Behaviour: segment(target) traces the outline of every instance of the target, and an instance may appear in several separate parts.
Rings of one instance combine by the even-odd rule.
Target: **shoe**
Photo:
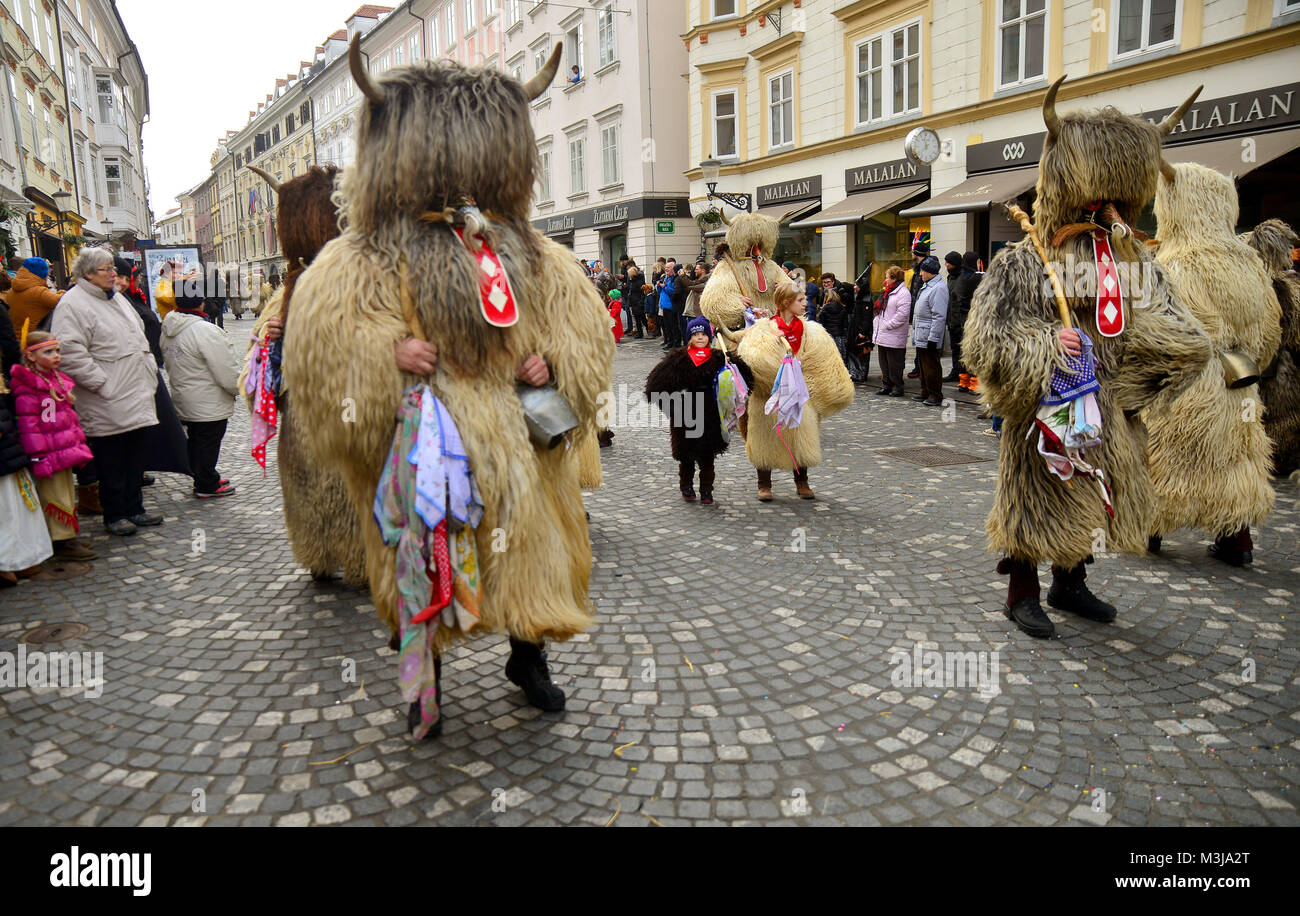
[[[153,486],[156,482],[156,477],[152,474],[147,472],[142,475],[142,486]]]
[[[142,513],[132,517],[128,520],[137,527],[151,527],[160,526],[163,522],[163,517],[160,515],[153,515],[146,513]]]
[[[888,396],[888,395],[892,394],[892,388],[888,387],[884,387],[875,393],[878,395]]]
[[[920,394],[918,395],[912,396],[912,400],[920,402],[923,402],[927,400],[928,396],[924,394]]]
[[[910,379],[918,379],[920,376],[919,370],[915,368],[908,372],[906,377]]]
[[[639,332],[634,335],[634,338],[640,340],[640,339],[644,339],[644,333]]]
[[[693,487],[683,487],[681,490],[681,494],[683,499],[688,502],[694,502],[696,499],[696,494]]]
[[[766,486],[759,485],[757,492],[757,497],[759,501],[768,502],[773,500],[773,494],[770,486]]]
[[[76,487],[77,497],[77,503],[76,510],[79,515],[102,515],[104,511],[99,499],[99,484],[95,483],[85,486]]]
[[[942,407],[943,401],[937,398],[931,397],[923,400],[923,405],[931,407]]]
[[[948,375],[943,377],[942,381],[946,383],[958,382],[961,376],[958,372],[952,370]]]
[[[1109,623],[1115,619],[1117,613],[1115,607],[1101,600],[1091,593],[1084,581],[1067,584],[1056,579],[1048,592],[1047,599],[1049,605],[1059,610],[1066,611],[1096,622]]]
[[[1217,540],[1206,550],[1210,556],[1234,567],[1240,567],[1253,564],[1253,550],[1243,551],[1237,550],[1234,544],[1235,536],[1231,536],[1225,539]]]
[[[137,526],[129,519],[119,519],[113,522],[104,524],[108,533],[119,536],[127,536],[135,534],[137,530]]]
[[[18,581],[17,573],[10,571],[0,571],[0,588],[8,588],[16,586]]]
[[[702,491],[700,497],[700,505],[710,506],[714,504],[714,501],[711,493]]]
[[[977,414],[977,419],[986,420],[993,418],[994,413],[991,405],[987,405]]]
[[[1055,626],[1042,609],[1040,601],[1037,596],[1019,599],[1015,604],[1004,608],[1004,615],[1014,623],[1021,631],[1034,638],[1044,639],[1055,637]]]
[[[797,495],[803,499],[815,499],[815,494],[806,480],[796,480],[796,485]]]
[[[991,427],[981,430],[981,434],[997,439],[1001,439],[1001,431],[993,429]]]
[[[54,557],[58,559],[80,561],[97,559],[100,555],[95,551],[76,539],[61,540],[54,543]]]
[[[506,678],[523,690],[531,705],[544,711],[555,712],[563,710],[565,706],[565,694],[551,680],[547,664],[547,655],[540,645],[510,637],[512,653],[505,667]]]
[[[901,397],[904,395],[904,391],[901,389],[897,389],[890,392],[890,396],[897,397]]]
[[[194,490],[194,496],[200,499],[218,498],[233,495],[237,489],[227,482],[224,483],[220,483],[217,490],[209,493],[205,493]]]
[[[1148,552],[1152,554],[1160,554],[1162,545],[1162,537],[1157,535],[1151,535],[1148,540]]]

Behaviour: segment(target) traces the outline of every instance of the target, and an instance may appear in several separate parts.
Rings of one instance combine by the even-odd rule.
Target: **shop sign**
[[[902,185],[927,182],[931,175],[931,165],[919,163],[904,158],[845,170],[845,189],[848,193],[887,188]]]
[[[643,198],[541,218],[533,221],[533,226],[548,235],[586,228],[598,227],[632,220],[668,218],[678,217],[689,212],[689,200],[684,198]]]
[[[761,208],[788,202],[821,198],[821,175],[804,178],[760,186],[756,190],[756,205]]]

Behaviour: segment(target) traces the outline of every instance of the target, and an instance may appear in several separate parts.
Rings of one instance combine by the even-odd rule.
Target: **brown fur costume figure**
[[[1294,475],[1300,468],[1300,281],[1292,268],[1292,251],[1300,240],[1290,226],[1280,220],[1271,219],[1261,223],[1253,232],[1242,235],[1242,239],[1261,256],[1280,306],[1281,326],[1281,342],[1273,366],[1266,367],[1259,387],[1265,408],[1264,419],[1265,430],[1273,444],[1273,462],[1275,474],[1282,477]]]
[[[779,221],[765,215],[746,213],[728,219],[724,212],[723,219],[727,225],[725,257],[719,262],[700,295],[700,311],[716,327],[733,333],[723,335],[729,349],[734,351],[737,339],[745,328],[743,296],[750,297],[754,308],[766,310],[768,314],[774,314],[773,295],[778,284],[788,279],[778,264],[771,260],[779,235]],[[766,291],[759,292],[758,273],[761,265]]]
[[[997,490],[987,526],[991,549],[1004,555],[998,569],[1011,576],[1006,613],[1025,633],[1041,638],[1054,635],[1054,626],[1040,606],[1037,564],[1052,562],[1054,581],[1047,599],[1054,607],[1107,623],[1116,610],[1091,594],[1084,581],[1084,566],[1104,535],[1104,550],[1137,553],[1146,551],[1153,499],[1146,467],[1144,433],[1134,416],[1164,390],[1180,390],[1198,375],[1212,355],[1208,337],[1177,299],[1163,273],[1145,250],[1119,228],[1107,234],[1116,261],[1127,268],[1120,273],[1125,327],[1117,337],[1103,337],[1098,328],[1093,226],[1076,235],[1072,227],[1087,222],[1087,206],[1108,202],[1117,221],[1132,225],[1154,195],[1161,166],[1160,139],[1180,121],[1196,94],[1158,126],[1109,108],[1057,116],[1054,104],[1060,79],[1045,94],[1044,117],[1048,132],[1039,169],[1034,220],[1048,259],[1064,277],[1067,260],[1088,269],[1090,281],[1065,290],[1073,326],[1085,332],[1093,342],[1103,427],[1102,443],[1088,459],[1102,470],[1112,493],[1113,519],[1108,513],[1099,488],[1091,481],[1063,481],[1050,472],[1031,433],[1054,367],[1066,367],[1057,332],[1063,330],[1044,266],[1030,238],[1006,249],[996,257],[973,299],[963,342],[963,359],[997,414],[1004,418]]]
[[[546,88],[558,68],[558,46],[547,66],[526,85],[491,68],[467,68],[446,60],[396,67],[375,83],[360,62],[359,35],[350,50],[352,74],[365,98],[359,116],[356,162],[343,173],[339,197],[344,233],[326,245],[298,282],[284,369],[312,452],[320,461],[342,472],[364,536],[373,599],[380,617],[395,635],[399,629],[394,550],[385,545],[371,512],[405,388],[426,381],[458,425],[485,511],[475,534],[481,586],[480,623],[471,633],[506,630],[514,648],[506,674],[522,687],[520,671],[532,672],[556,693],[538,642],[574,636],[592,624],[587,588],[592,557],[575,462],[563,446],[545,451],[531,444],[515,374],[530,355],[544,356],[555,385],[580,421],[579,435],[594,435],[598,395],[610,388],[614,346],[604,305],[568,250],[543,238],[527,220],[538,163],[528,102]],[[469,199],[483,216],[482,234],[506,267],[518,308],[518,323],[502,329],[482,317],[479,261],[456,236]],[[437,347],[437,370],[425,379],[402,373],[394,360],[395,345],[415,333]],[[440,626],[435,649],[440,652],[457,630]]]
[[[365,553],[357,518],[352,511],[341,474],[322,466],[305,449],[298,413],[290,408],[287,385],[283,385],[277,397],[278,423],[277,459],[286,532],[296,561],[316,579],[325,579],[341,568],[344,580],[355,585],[366,583]],[[282,183],[254,168],[279,197],[277,229],[282,249],[291,266],[284,283],[258,317],[252,334],[260,340],[264,338],[267,324],[274,317],[286,321],[301,267],[312,261],[325,243],[339,234],[336,205],[331,200],[338,168],[313,166],[303,175]],[[286,323],[285,348],[289,347],[288,327]],[[251,412],[252,397],[244,396]],[[242,376],[239,390],[245,391]],[[249,370],[246,357],[244,375]],[[250,342],[249,354],[256,345]]]
[[[1253,560],[1249,527],[1262,521],[1270,513],[1275,496],[1270,480],[1272,447],[1264,428],[1258,384],[1228,389],[1222,363],[1212,360],[1185,391],[1159,398],[1143,415],[1149,431],[1148,462],[1158,502],[1152,528],[1156,549],[1161,536],[1180,527],[1202,528],[1216,538],[1210,554],[1234,566]],[[1231,178],[1197,163],[1179,163],[1160,181],[1154,204],[1160,242],[1156,256],[1181,299],[1208,334],[1217,353],[1233,352],[1244,355],[1257,370],[1271,363],[1281,338],[1280,311],[1271,281],[1258,255],[1235,235],[1239,201]]]

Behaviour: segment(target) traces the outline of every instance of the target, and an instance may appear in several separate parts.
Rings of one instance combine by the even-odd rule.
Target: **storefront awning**
[[[1170,163],[1194,162],[1207,166],[1232,177],[1238,178],[1261,166],[1290,152],[1300,146],[1300,128],[1269,133],[1252,134],[1249,138],[1234,137],[1165,148],[1162,155]],[[1244,145],[1247,138],[1253,145]]]
[[[813,199],[800,202],[789,203],[760,208],[755,212],[779,220],[788,214],[788,218],[784,224],[794,228],[800,228],[793,225],[794,221],[820,207],[820,199]],[[726,225],[720,227],[705,233],[704,238],[720,238],[726,235]]]
[[[855,224],[872,217],[926,191],[928,184],[912,184],[851,194],[844,200],[810,217],[790,224],[790,229],[812,229],[824,227]]]
[[[1038,174],[1037,167],[996,172],[972,177],[918,205],[901,211],[900,216],[904,218],[914,218],[974,211],[989,210],[993,204],[1013,199],[1036,185]]]

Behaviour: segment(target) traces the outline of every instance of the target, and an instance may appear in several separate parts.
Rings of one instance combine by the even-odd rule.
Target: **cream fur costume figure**
[[[1046,257],[1040,257],[1030,237],[997,255],[974,296],[965,331],[962,356],[971,373],[980,377],[981,394],[1004,419],[996,495],[986,526],[991,549],[1003,555],[998,570],[1011,576],[1005,613],[1025,633],[1041,639],[1053,636],[1056,630],[1039,603],[1038,563],[1053,563],[1053,584],[1047,600],[1054,607],[1101,623],[1113,620],[1117,611],[1086,588],[1084,566],[1094,551],[1141,553],[1146,550],[1154,499],[1146,468],[1144,431],[1134,416],[1165,390],[1178,391],[1196,379],[1211,358],[1210,340],[1176,297],[1162,270],[1127,231],[1154,195],[1162,166],[1160,143],[1186,113],[1197,93],[1158,125],[1110,109],[1057,115],[1054,100],[1064,77],[1048,88],[1042,109],[1047,132],[1039,168],[1034,223]],[[1082,343],[1073,331],[1063,329],[1054,293],[1046,282],[1044,263],[1080,266],[1068,274],[1075,279],[1086,270],[1087,280],[1064,291],[1073,326],[1092,339],[1102,425],[1101,444],[1088,452],[1088,461],[1104,473],[1114,516],[1096,480],[1058,478],[1038,452],[1038,434],[1033,434],[1042,398],[1048,394],[1054,367],[1066,370],[1064,348]],[[1098,277],[1106,263],[1118,264],[1120,299],[1099,297]]]
[[[742,297],[750,297],[753,309],[764,309],[768,315],[774,314],[773,297],[778,284],[788,279],[781,267],[770,259],[778,241],[780,221],[761,214],[745,213],[729,218],[723,212],[722,217],[728,228],[721,257],[700,295],[700,310],[713,326],[727,331],[722,336],[729,350],[734,350],[746,327]],[[763,280],[759,282],[760,270]]]
[[[293,557],[319,581],[341,570],[344,581],[358,585],[366,583],[365,551],[357,516],[352,510],[340,472],[325,468],[306,451],[298,412],[291,407],[288,388],[283,383],[276,399],[278,415],[277,460],[285,526]],[[286,260],[295,266],[255,320],[253,337],[264,341],[270,320],[286,321],[291,306],[301,301],[294,293],[303,265],[312,261],[325,243],[339,235],[337,208],[332,199],[337,169],[313,167],[304,174],[282,183],[253,166],[278,197],[277,231]],[[251,340],[238,390],[243,391],[250,358],[259,343]],[[253,407],[251,394],[244,397],[251,413]]]
[[[1296,477],[1300,469],[1300,280],[1293,269],[1292,253],[1298,242],[1297,236],[1290,226],[1278,219],[1269,219],[1241,238],[1260,255],[1269,274],[1281,311],[1281,343],[1273,365],[1265,367],[1260,389],[1265,409],[1264,418],[1265,430],[1272,442],[1274,473],[1280,477]]]
[[[516,375],[538,355],[580,423],[576,436],[594,435],[598,394],[610,389],[614,347],[603,302],[566,249],[541,237],[527,219],[538,163],[528,103],[547,88],[560,64],[558,45],[544,69],[525,84],[491,68],[467,68],[445,60],[395,68],[373,82],[361,62],[358,35],[349,51],[352,74],[362,94],[355,162],[343,173],[339,201],[344,232],[326,246],[299,280],[284,369],[313,452],[321,462],[342,472],[364,535],[372,596],[380,617],[395,635],[399,628],[393,550],[385,545],[371,512],[405,389],[426,379],[459,428],[485,511],[475,533],[481,587],[480,622],[470,633],[507,631],[514,649],[505,673],[542,708],[563,709],[564,694],[550,682],[541,640],[570,638],[593,624],[587,591],[592,557],[576,467],[563,446],[548,450],[532,445],[517,390]],[[488,323],[480,283],[484,267],[456,235],[456,228],[488,242],[506,269],[518,310],[518,322],[505,328]],[[437,370],[423,379],[398,370],[394,357],[396,345],[421,332],[437,350]],[[436,637],[439,652],[458,631],[443,626]]]
[[[1254,560],[1250,528],[1264,520],[1273,507],[1274,493],[1270,480],[1272,445],[1266,433],[1258,383],[1229,389],[1223,364],[1216,358],[1181,394],[1162,397],[1143,415],[1149,429],[1148,462],[1158,502],[1152,529],[1152,548],[1158,551],[1160,537],[1182,526],[1205,529],[1216,539],[1210,555],[1237,567]],[[1180,297],[1210,337],[1216,353],[1234,353],[1246,357],[1246,370],[1255,373],[1273,361],[1281,338],[1280,308],[1261,258],[1234,234],[1239,208],[1232,179],[1197,163],[1178,163],[1160,180],[1154,206],[1160,240],[1156,256]]]
[[[800,308],[792,323],[802,325],[802,338],[794,355],[799,359],[810,399],[803,407],[801,423],[797,426],[776,432],[777,412],[767,415],[764,411],[783,359],[791,352],[776,316],[758,321],[745,333],[738,346],[738,355],[751,369],[754,381],[746,407],[746,455],[758,473],[758,497],[762,502],[772,499],[772,469],[793,471],[799,497],[808,499],[815,498],[808,480],[808,469],[822,463],[820,436],[821,418],[837,413],[853,402],[854,386],[833,339],[820,324],[804,319]],[[797,298],[801,291],[787,279],[782,281],[782,295]]]

